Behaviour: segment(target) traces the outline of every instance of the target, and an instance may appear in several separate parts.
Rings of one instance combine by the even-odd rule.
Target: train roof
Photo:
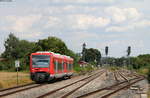
[[[63,55],[62,55],[58,53],[56,53],[49,51],[39,51],[35,53],[32,53],[32,55],[40,54],[38,55],[42,54],[41,55],[47,54],[48,55],[53,55],[54,57],[67,59],[73,60],[74,59],[69,56]]]

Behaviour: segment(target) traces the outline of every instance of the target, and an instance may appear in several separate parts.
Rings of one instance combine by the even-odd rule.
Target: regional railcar
[[[50,52],[46,52],[42,51],[40,52],[32,53],[30,57],[30,69],[31,79],[36,82],[41,82],[50,81],[54,79],[61,78],[68,78],[66,77],[70,78],[73,74],[73,59],[70,57],[65,55],[61,55],[56,53]]]

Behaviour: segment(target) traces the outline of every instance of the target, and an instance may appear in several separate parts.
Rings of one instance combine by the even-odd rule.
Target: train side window
[[[62,72],[64,69],[64,62],[62,60]]]
[[[61,71],[62,71],[62,62],[58,62],[58,70]]]
[[[67,70],[69,70],[69,62],[67,62]]]
[[[70,64],[70,71],[72,68],[72,64],[70,62],[69,66]]]
[[[73,70],[73,64],[71,62],[71,70]]]
[[[55,68],[55,72],[58,72],[58,61],[56,59],[54,62]]]

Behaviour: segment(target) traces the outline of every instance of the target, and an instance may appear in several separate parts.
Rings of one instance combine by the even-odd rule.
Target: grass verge
[[[4,72],[0,72],[0,88],[7,88],[15,86],[17,86],[17,73],[15,72],[6,72],[2,71]],[[19,72],[18,75],[18,85],[22,85],[25,84],[33,82],[32,81],[31,82],[29,73]]]

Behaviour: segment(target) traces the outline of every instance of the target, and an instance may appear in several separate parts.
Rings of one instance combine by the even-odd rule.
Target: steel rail
[[[92,91],[90,92],[77,97],[75,98],[81,98],[89,96],[94,94],[105,90],[109,90],[115,87],[123,84],[129,82],[127,80],[117,83],[114,84],[110,86],[98,89],[99,90]],[[140,79],[136,77],[137,78],[129,79],[131,80]]]
[[[124,88],[128,88],[132,85],[140,81],[146,79],[144,78],[145,77],[141,78],[135,81],[124,86],[119,88],[116,90],[112,92],[110,92],[110,93],[103,96],[100,98],[107,98],[113,94],[114,94],[120,91],[121,90],[126,89]]]
[[[118,78],[117,77],[116,72],[113,73],[113,74],[116,81],[119,82]]]
[[[27,90],[38,87],[46,85],[49,85],[47,84],[38,84],[38,85],[25,88],[17,90],[3,94],[0,95],[0,97],[8,96],[9,95],[17,93],[23,91]]]
[[[99,74],[97,75],[86,82],[80,86],[76,88],[62,96],[60,97],[62,98],[66,98],[67,97],[82,87],[89,83],[98,78]],[[100,73],[100,77],[104,72],[104,71]]]
[[[118,71],[118,73],[123,79],[128,81],[129,83],[129,79],[127,79],[127,77],[123,75],[123,74]]]
[[[23,87],[28,86],[35,84],[36,83],[29,83],[27,84],[21,85],[8,88],[2,89],[0,89],[0,93],[1,92],[14,89]]]
[[[57,89],[51,91],[42,95],[37,97],[38,98],[43,98],[50,95],[51,94],[52,94],[60,90],[70,86],[79,82],[87,79],[99,73],[100,72],[102,71],[100,71],[92,75],[86,77],[82,79],[76,81],[72,83],[66,85]]]

